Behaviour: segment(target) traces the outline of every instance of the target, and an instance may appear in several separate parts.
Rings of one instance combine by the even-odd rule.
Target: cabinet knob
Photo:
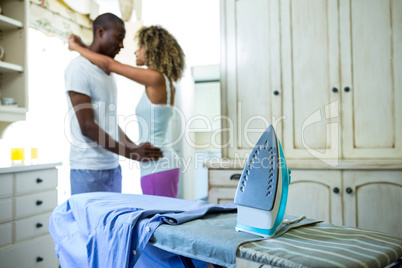
[[[241,176],[241,174],[233,174],[232,176],[231,174],[230,180],[239,180]]]
[[[43,225],[42,223],[37,223],[36,225],[36,229],[37,227],[38,229],[44,226]]]
[[[37,207],[38,206],[40,206],[43,202],[44,201],[38,200],[36,202]]]
[[[333,86],[332,90],[335,94],[336,93],[338,92],[338,88],[334,87]]]
[[[36,260],[36,262],[42,262],[44,259],[41,257],[37,257]]]
[[[349,187],[347,188],[346,189],[346,193],[351,194],[353,191],[353,189]]]
[[[334,187],[336,188],[333,188],[333,192],[337,194],[341,191],[340,190],[338,187]]]
[[[44,181],[40,178],[37,178],[36,181],[38,184],[43,182]]]
[[[345,92],[349,92],[350,91],[350,87],[345,87],[344,90]]]
[[[279,96],[279,92],[280,91],[277,90],[273,91],[273,94],[277,96],[278,94]]]

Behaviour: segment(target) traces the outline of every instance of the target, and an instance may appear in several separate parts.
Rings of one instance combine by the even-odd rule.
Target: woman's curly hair
[[[185,64],[185,56],[180,46],[174,37],[166,30],[160,26],[151,26],[147,27],[143,26],[137,33],[136,37],[139,47],[143,47],[144,51],[144,59],[147,66],[166,75],[175,82],[182,77]]]

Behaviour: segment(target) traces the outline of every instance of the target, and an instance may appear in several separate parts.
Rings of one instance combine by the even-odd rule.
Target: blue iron
[[[287,168],[281,144],[277,138],[273,127],[270,125],[264,132],[253,149],[245,166],[238,184],[235,200],[237,207],[237,218],[236,231],[242,231],[258,235],[267,238],[271,238],[281,228],[286,208],[291,171]]]

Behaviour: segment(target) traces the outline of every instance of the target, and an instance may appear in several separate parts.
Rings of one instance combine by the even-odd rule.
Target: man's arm
[[[159,148],[154,147],[148,143],[142,144],[139,146],[135,145],[124,133],[119,127],[119,132],[120,140],[124,140],[120,136],[124,134],[126,138],[125,142],[117,142],[112,137],[96,124],[94,119],[95,117],[91,102],[91,98],[84,94],[78,93],[70,90],[68,93],[78,121],[82,134],[88,138],[96,142],[100,146],[112,152],[123,156],[127,158],[139,161],[147,161],[160,159],[159,158],[163,155]]]
[[[130,146],[130,144],[135,144],[126,134],[120,127],[120,126],[118,127],[119,131],[119,142],[124,144],[128,146]]]

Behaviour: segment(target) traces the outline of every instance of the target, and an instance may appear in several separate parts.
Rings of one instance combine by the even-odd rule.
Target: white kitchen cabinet
[[[292,215],[302,215],[330,222],[334,224],[350,226],[368,230],[380,231],[402,237],[402,228],[401,224],[402,218],[401,210],[402,204],[402,170],[334,170],[292,170],[292,182],[290,186],[288,203],[286,213]]]
[[[340,0],[340,46],[342,103],[342,141],[344,158],[402,158],[402,92],[402,1],[385,0]]]
[[[373,171],[363,170],[361,171],[343,171],[343,189],[342,193],[343,197],[344,219],[344,224],[365,229],[380,231],[390,233],[402,238],[402,170],[391,170],[387,171],[375,170]]]
[[[241,170],[231,169],[216,170],[208,169],[208,178],[209,178],[208,182],[209,188],[208,193],[208,197],[207,199],[209,203],[222,204],[227,204],[233,202],[236,191],[236,188],[241,174]]]
[[[285,154],[291,158],[316,158],[320,159],[351,158],[402,158],[402,108],[399,104],[402,100],[402,81],[399,77],[402,72],[402,1],[364,0],[332,0],[324,1],[310,0],[306,1],[284,0],[280,4],[281,14],[280,24],[281,38],[283,105],[283,141]]]
[[[303,215],[309,218],[318,219],[338,225],[343,225],[342,212],[342,196],[341,198],[342,183],[341,172],[337,170],[292,170],[291,179],[291,183],[289,187],[288,203],[286,209],[286,214],[297,216]]]
[[[19,1],[13,0],[0,0],[1,9],[0,20],[0,44],[4,49],[4,57],[0,64],[0,98],[13,98],[17,103],[17,107],[12,106],[0,105],[0,121],[9,122],[24,120],[28,106],[28,93],[27,89],[28,85],[27,66],[27,37],[29,22],[28,18],[29,12],[29,0],[23,0]]]
[[[285,155],[289,158],[336,158],[340,157],[339,144],[339,99],[339,80],[340,70],[339,66],[338,1],[334,0],[308,0],[304,1],[280,0],[280,18],[277,22],[281,29],[281,38],[273,41],[281,43],[282,62],[277,67],[282,69],[283,113],[283,143]]]
[[[58,171],[55,167],[59,164],[41,164],[43,165],[21,166],[17,166],[5,168],[0,168],[0,185],[5,187],[0,190],[0,267],[8,268],[31,267],[45,267],[54,268],[58,267],[58,260],[54,250],[54,244],[49,232],[49,218],[52,211],[57,205],[57,183]]]
[[[278,25],[275,21],[279,18],[278,7],[279,2],[263,0],[250,1],[246,0],[230,0],[221,2],[221,34],[221,44],[222,48],[221,59],[222,109],[223,113],[222,128],[224,151],[224,156],[232,158],[238,157],[242,158],[253,148],[261,133],[271,123],[277,131],[279,137],[281,133],[281,123],[279,118],[281,113],[281,94],[280,57],[279,42],[274,41],[280,38]]]
[[[363,170],[364,166],[356,166],[352,169],[347,167],[349,163],[343,163],[340,169],[326,170],[321,166],[314,169],[294,168],[293,160],[287,162],[291,169],[291,180],[286,211],[286,215],[299,216],[303,215],[309,218],[322,220],[337,225],[344,225],[388,233],[402,237],[402,228],[401,224],[402,218],[401,210],[402,204],[402,168],[395,166],[393,170],[380,170],[374,167]],[[208,202],[221,204],[233,202],[242,168],[236,165],[225,168],[221,166],[217,168],[207,164],[209,171],[209,189]]]
[[[281,0],[281,40],[283,91],[283,114],[285,118],[283,126],[285,154],[292,158],[402,158],[402,109],[399,104],[402,100],[402,81],[399,77],[402,72],[402,1],[362,0],[323,1],[311,0],[307,1]]]
[[[402,2],[393,0],[308,0],[304,1],[290,0],[224,0],[222,4],[222,51],[221,56],[222,102],[222,114],[229,118],[222,121],[224,126],[232,131],[224,134],[223,143],[227,145],[222,155],[229,158],[244,157],[251,149],[264,129],[271,122],[281,140],[288,159],[355,159],[402,158],[402,101]]]
[[[288,214],[301,214],[338,224],[343,224],[401,235],[401,215],[402,189],[402,78],[402,0],[221,0],[221,59],[222,115],[230,118],[222,125],[232,131],[224,133],[222,144],[228,145],[222,152],[222,157],[237,161],[245,160],[263,131],[271,122],[283,146],[285,156],[293,170],[288,207]],[[230,203],[234,191],[230,175],[226,173],[226,185],[217,184],[215,177],[222,176],[224,170],[242,173],[231,168],[209,168],[210,202]],[[241,169],[245,165],[234,165]]]

